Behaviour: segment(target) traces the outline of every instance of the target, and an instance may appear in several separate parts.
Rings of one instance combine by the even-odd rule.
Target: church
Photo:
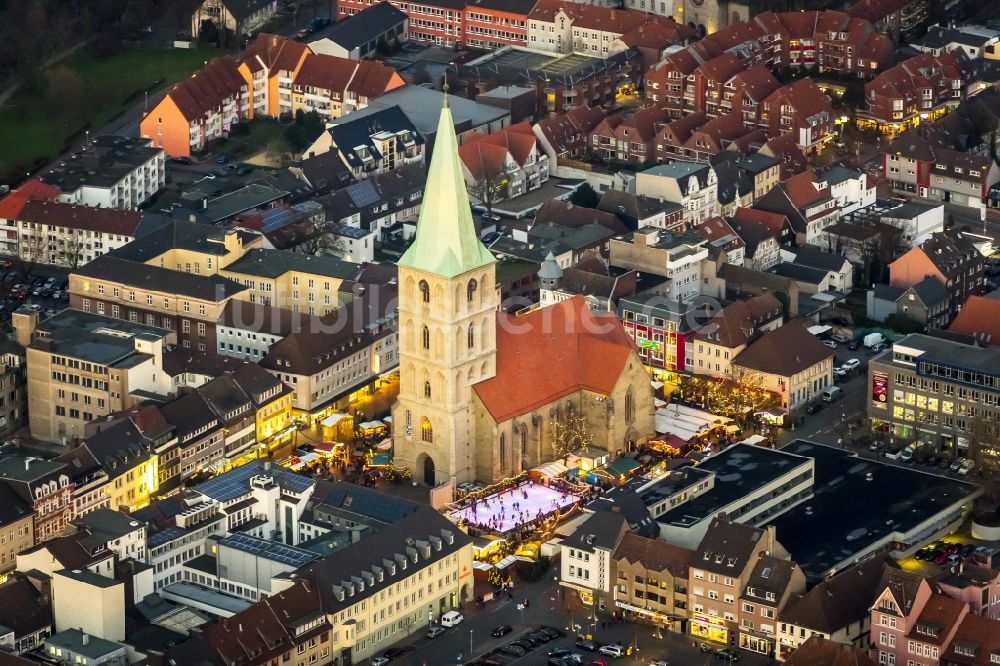
[[[654,399],[650,379],[631,341],[614,315],[594,315],[580,296],[517,316],[500,313],[494,258],[478,237],[467,194],[452,116],[445,96],[414,241],[398,262],[400,362],[400,393],[393,410],[393,447],[395,464],[411,468],[415,480],[434,485],[446,482],[495,482],[559,457],[552,445],[558,424],[584,425],[592,448],[614,453],[628,451],[654,434]]]

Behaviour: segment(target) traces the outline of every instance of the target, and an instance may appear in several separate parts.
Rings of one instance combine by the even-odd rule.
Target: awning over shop
[[[569,468],[560,461],[554,461],[533,469],[533,471],[550,478],[557,478],[566,474]]]
[[[386,427],[382,421],[375,420],[377,421],[372,421],[362,422],[358,427],[364,430],[375,429]]]
[[[485,571],[489,571],[493,569],[494,565],[478,561],[473,561],[473,568],[476,570]]]
[[[504,569],[518,561],[516,557],[512,555],[508,555],[495,565],[497,569]]]
[[[658,434],[665,435],[673,434],[682,439],[686,442],[697,435],[720,426],[727,426],[732,423],[732,419],[675,403],[656,411],[654,421],[655,430]]]
[[[374,466],[384,466],[388,465],[392,462],[393,456],[391,453],[379,453],[373,455],[371,465]]]
[[[315,445],[315,451],[325,454],[329,454],[338,448],[345,446],[343,443],[335,442],[322,442]]]
[[[326,427],[332,427],[344,419],[350,418],[349,414],[341,413],[334,413],[322,420],[322,425]]]
[[[392,445],[392,438],[386,438],[381,441],[376,447],[378,450],[387,451],[391,449]]]
[[[637,469],[641,466],[639,462],[633,458],[627,457],[623,457],[607,465],[599,470],[609,475],[616,478],[625,476]]]

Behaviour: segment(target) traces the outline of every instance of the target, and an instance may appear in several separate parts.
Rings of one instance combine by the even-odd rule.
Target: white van
[[[900,458],[904,462],[908,462],[913,459],[915,451],[912,446],[907,446],[902,452]]]
[[[440,622],[441,626],[446,627],[453,627],[459,624],[464,620],[464,616],[460,612],[452,610],[446,613],[441,617]]]
[[[836,400],[841,398],[843,394],[842,388],[835,386],[827,388],[823,391],[822,396],[822,400],[828,403],[832,403]]]

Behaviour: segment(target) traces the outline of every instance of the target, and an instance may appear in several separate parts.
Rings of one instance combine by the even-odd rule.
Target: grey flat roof
[[[885,462],[858,458],[853,452],[803,440],[795,440],[780,451],[784,453],[813,458],[815,463],[814,496],[769,522],[776,527],[776,539],[787,549],[811,582],[821,580],[836,565],[863,551],[892,532],[908,532],[961,502],[971,499],[980,489],[972,484]]]
[[[54,573],[88,584],[95,587],[108,588],[123,584],[123,582],[94,573],[87,569],[64,569]]]
[[[352,112],[346,119],[352,121],[394,106],[399,106],[416,129],[424,136],[432,136],[436,134],[438,121],[442,105],[443,93],[417,85],[407,85],[396,89],[369,101],[367,108]],[[475,102],[465,98],[448,94],[449,103],[456,127],[460,133],[510,115],[510,111],[494,106]]]
[[[84,633],[78,629],[68,629],[45,638],[45,646],[54,646],[75,654],[84,656],[95,660],[108,655],[119,650],[124,650],[124,645],[103,639],[97,636],[87,636],[87,643],[83,642]]]
[[[727,506],[786,474],[796,467],[807,463],[807,459],[787,451],[768,449],[747,444],[737,444],[701,463],[698,468],[715,474],[715,486],[710,490],[657,517],[658,522],[679,527],[689,527],[713,516]]]
[[[71,357],[104,365],[111,364],[135,353],[134,336],[145,332],[161,339],[168,334],[168,330],[72,309],[66,309],[58,314],[40,323],[32,347],[48,345],[47,350],[52,353]]]
[[[1000,374],[1000,347],[978,347],[922,334],[911,334],[893,344],[924,350],[924,354],[920,356],[918,360],[925,361],[931,360],[950,365],[968,369],[981,371],[987,374]],[[878,362],[892,363],[891,355],[887,355]]]
[[[240,189],[208,201],[206,205],[200,212],[210,222],[216,222],[227,219],[245,211],[251,210],[286,197],[290,192],[254,183]]]

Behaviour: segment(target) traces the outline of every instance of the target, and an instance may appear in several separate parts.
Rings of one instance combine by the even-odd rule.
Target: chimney
[[[81,637],[81,644],[84,646],[88,646],[90,642],[90,638],[88,633],[84,632]]]
[[[15,338],[18,344],[27,347],[31,344],[32,338],[39,321],[39,316],[37,312],[25,309],[19,309],[12,314],[12,326],[15,332]]]

